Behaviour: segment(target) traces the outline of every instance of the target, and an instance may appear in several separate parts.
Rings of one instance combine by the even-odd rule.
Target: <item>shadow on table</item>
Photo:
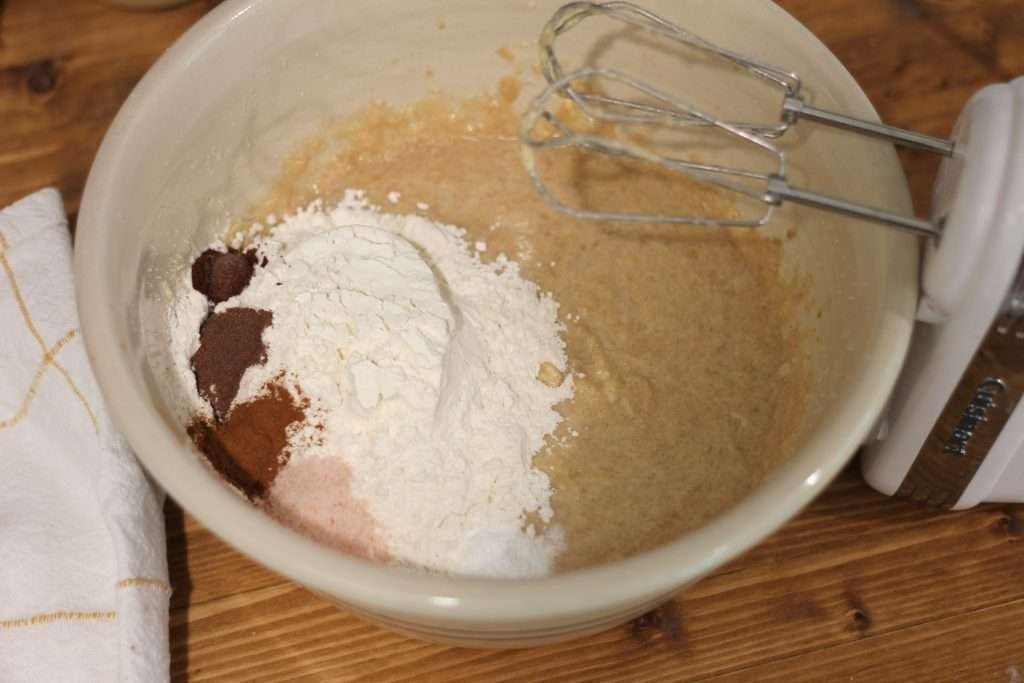
[[[192,581],[188,571],[188,553],[186,541],[184,511],[175,503],[168,498],[164,507],[167,542],[169,579],[173,592],[170,601],[170,631],[171,679],[184,682],[188,677],[188,639],[189,633],[188,608],[192,591]]]

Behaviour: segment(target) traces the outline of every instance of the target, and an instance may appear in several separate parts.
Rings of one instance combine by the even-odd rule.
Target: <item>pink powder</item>
[[[363,504],[353,498],[351,492],[351,471],[341,458],[310,458],[290,462],[277,474],[266,501],[268,512],[287,526],[324,544],[348,553],[371,559],[387,560],[387,552],[378,532],[376,523]]]

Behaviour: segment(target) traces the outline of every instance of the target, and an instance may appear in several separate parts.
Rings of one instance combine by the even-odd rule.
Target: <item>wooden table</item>
[[[939,514],[872,493],[851,468],[803,514],[765,542],[659,610],[620,628],[577,642],[520,652],[470,651],[412,641],[371,626],[239,555],[171,503],[167,506],[170,576],[175,589],[171,603],[172,674],[176,680],[471,680],[956,681],[1022,682],[1024,673],[1024,510],[1018,506],[983,506],[966,512]],[[214,3],[196,2],[165,13],[127,13],[87,0],[0,0],[0,207],[43,185],[58,185],[74,219],[89,165],[106,127],[131,88],[161,51]],[[1024,0],[784,0],[781,4],[820,36],[860,81],[885,120],[944,136],[968,97],[982,85],[1024,73]],[[925,207],[935,162],[922,154],[904,155],[918,209]]]

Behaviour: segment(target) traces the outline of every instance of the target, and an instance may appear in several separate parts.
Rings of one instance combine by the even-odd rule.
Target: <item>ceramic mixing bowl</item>
[[[152,477],[195,518],[251,558],[380,624],[421,637],[477,646],[524,646],[596,632],[637,616],[752,546],[801,510],[847,462],[879,416],[907,350],[917,294],[918,243],[911,237],[822,213],[785,209],[775,224],[801,228],[785,246],[783,271],[800,276],[809,289],[805,324],[812,331],[809,355],[814,377],[807,415],[790,459],[748,497],[701,528],[650,552],[593,568],[535,580],[490,580],[418,575],[340,554],[295,534],[240,499],[201,463],[172,411],[154,360],[168,351],[161,321],[169,298],[168,278],[265,192],[289,147],[323,123],[375,98],[405,103],[437,87],[454,94],[476,94],[510,72],[496,48],[507,46],[523,65],[535,61],[535,38],[558,2],[327,0],[227,0],[195,25],[158,61],[127,100],[105,138],[90,174],[78,221],[75,266],[84,338],[97,376],[114,417]],[[859,116],[876,117],[866,97],[835,57],[801,25],[772,3],[749,0],[648,0],[648,7],[680,21],[705,37],[801,72],[814,103]],[[787,138],[794,180],[902,212],[911,209],[905,180],[891,146],[803,124]],[[777,101],[760,99],[745,86],[700,70],[662,69],[660,77],[677,78],[680,92],[699,92],[771,117]],[[642,77],[652,66],[626,51],[619,66]],[[525,93],[541,87],[525,69]]]

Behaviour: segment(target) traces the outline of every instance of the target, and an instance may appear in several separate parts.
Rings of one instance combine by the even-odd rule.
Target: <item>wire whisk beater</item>
[[[798,74],[716,45],[672,22],[628,1],[568,3],[556,11],[544,27],[539,40],[541,69],[548,85],[523,113],[519,134],[523,161],[540,195],[559,210],[582,219],[675,223],[708,226],[760,227],[770,222],[777,207],[788,201],[836,212],[933,237],[939,236],[942,226],[930,220],[899,214],[796,186],[788,181],[786,152],[777,143],[801,118],[946,156],[954,154],[954,142],[814,107],[802,95],[802,81]],[[668,92],[617,69],[584,66],[566,73],[555,48],[560,38],[591,17],[604,17],[671,43],[683,45],[712,60],[716,60],[779,91],[781,106],[777,121],[763,122],[722,118],[700,108],[681,95]],[[735,217],[595,210],[570,206],[554,195],[540,173],[537,157],[538,151],[567,148],[642,161],[684,174],[758,203],[763,209],[754,215]],[[724,135],[731,143],[753,147],[769,160],[768,169],[746,168],[724,163],[712,163],[619,134],[625,128],[643,127]],[[559,105],[569,102],[589,125],[580,125],[576,118],[559,115]]]

